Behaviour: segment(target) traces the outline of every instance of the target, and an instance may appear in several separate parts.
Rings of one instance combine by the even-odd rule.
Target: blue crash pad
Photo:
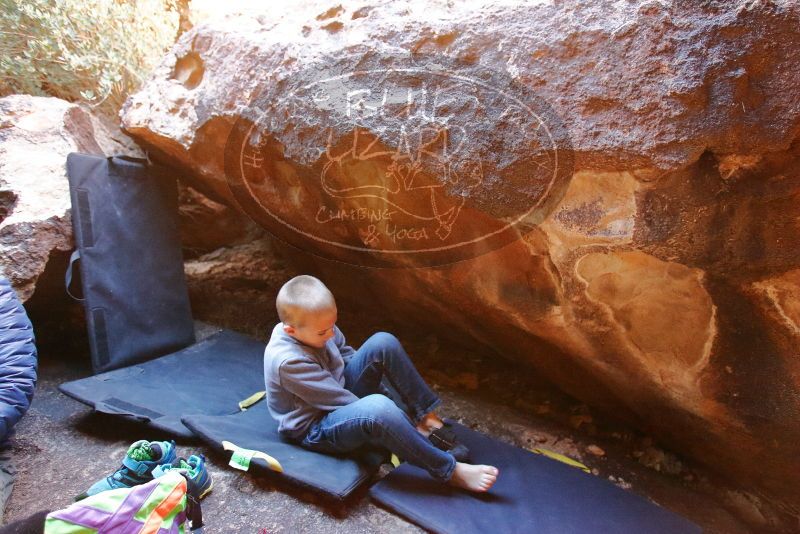
[[[271,417],[264,401],[238,414],[223,416],[190,415],[183,418],[184,423],[211,446],[220,451],[224,450],[221,442],[228,441],[242,448],[261,451],[277,459],[283,469],[282,474],[269,470],[264,460],[254,459],[252,463],[258,471],[278,477],[296,485],[314,490],[336,499],[344,499],[360,486],[370,480],[383,460],[388,461],[388,453],[376,448],[363,450],[346,455],[329,455],[308,450],[281,437],[278,432],[277,422]]]
[[[73,255],[66,281],[69,289],[74,265],[80,260],[81,283],[93,369],[97,373],[128,366],[176,351],[195,342],[192,318],[184,272],[178,227],[177,188],[174,173],[163,167],[148,164],[146,160],[123,156],[105,157],[71,152],[67,158],[74,234],[77,248]]]
[[[561,462],[507,444],[455,423],[454,429],[459,439],[469,447],[473,463],[498,466],[500,474],[494,486],[485,494],[470,493],[436,481],[420,468],[404,463],[371,488],[370,494],[376,501],[422,527],[438,533],[478,534],[529,533],[546,534],[593,533],[699,534],[702,530],[692,522],[637,495]]]
[[[239,412],[239,402],[256,392],[264,389],[263,368],[264,342],[232,331],[223,330],[198,343],[175,353],[132,366],[61,384],[59,390],[101,412],[138,420],[179,437],[189,438],[194,436],[181,422],[181,416],[192,414],[224,415]]]

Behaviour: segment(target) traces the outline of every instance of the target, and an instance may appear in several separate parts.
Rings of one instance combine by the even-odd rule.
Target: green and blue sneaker
[[[74,499],[78,501],[103,491],[125,487],[131,487],[148,482],[154,478],[153,470],[161,465],[170,464],[175,460],[176,454],[175,441],[153,441],[141,440],[132,444],[127,451],[121,467],[111,475],[100,480],[93,484],[87,491]]]
[[[162,475],[171,470],[177,470],[186,476],[187,482],[187,492],[197,500],[203,499],[213,488],[213,481],[211,476],[206,467],[205,457],[202,455],[191,455],[188,459],[178,458],[170,464],[160,465],[154,469],[153,474],[154,478]]]

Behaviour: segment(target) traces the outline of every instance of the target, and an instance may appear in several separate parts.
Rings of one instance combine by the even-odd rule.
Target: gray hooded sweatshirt
[[[277,323],[265,350],[264,369],[268,406],[271,415],[278,423],[278,430],[282,435],[296,439],[302,439],[312,424],[329,412],[358,400],[357,396],[344,388],[345,380],[343,374],[344,365],[357,352],[345,343],[345,338],[338,326],[334,326],[334,336],[327,341],[324,347],[318,349],[307,345],[283,332],[283,323]]]

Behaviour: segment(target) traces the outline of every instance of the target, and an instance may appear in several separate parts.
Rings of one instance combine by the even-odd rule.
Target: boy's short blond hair
[[[291,279],[282,286],[278,293],[276,300],[276,306],[278,315],[282,323],[298,328],[302,327],[307,314],[335,309],[336,305],[333,295],[323,282],[315,277],[308,275],[300,275]]]

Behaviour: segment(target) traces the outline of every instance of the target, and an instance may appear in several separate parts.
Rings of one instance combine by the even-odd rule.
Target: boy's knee
[[[380,394],[372,394],[362,398],[359,402],[362,402],[365,415],[378,424],[396,424],[401,420],[404,415],[402,411],[391,399],[384,395]]]
[[[383,331],[380,331],[373,334],[370,338],[370,340],[383,346],[393,347],[401,345],[399,339],[391,333]]]
[[[388,397],[382,394],[370,394],[360,399],[358,402],[362,404],[364,409],[371,413],[371,414],[391,411],[392,407],[397,408],[396,404]]]

